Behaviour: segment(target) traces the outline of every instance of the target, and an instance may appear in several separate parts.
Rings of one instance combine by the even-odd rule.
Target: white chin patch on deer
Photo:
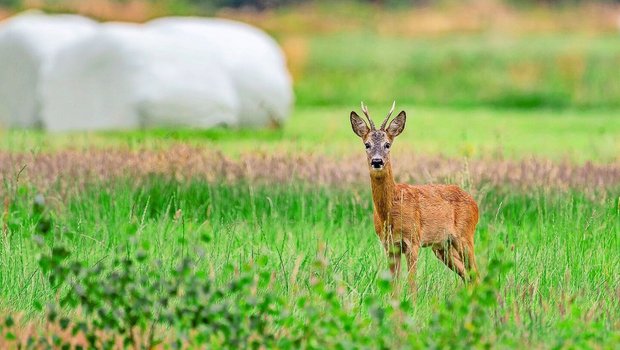
[[[371,167],[373,171],[379,171],[383,170],[384,166],[382,165],[372,165]]]

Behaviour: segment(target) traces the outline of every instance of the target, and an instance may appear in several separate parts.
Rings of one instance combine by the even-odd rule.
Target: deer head
[[[369,115],[367,108],[362,101],[361,105],[362,111],[368,121],[369,125],[354,111],[351,112],[350,117],[353,132],[361,138],[365,147],[369,169],[372,177],[382,177],[387,173],[386,169],[390,168],[390,149],[395,138],[404,130],[406,119],[406,115],[405,111],[401,111],[389,124],[386,128],[390,117],[394,111],[395,101],[393,104],[387,116],[378,131]]]

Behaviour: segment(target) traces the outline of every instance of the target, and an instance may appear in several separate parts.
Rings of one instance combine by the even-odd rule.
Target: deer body
[[[373,195],[373,201],[375,205],[374,218],[375,230],[381,241],[387,244],[391,241],[396,243],[402,242],[409,246],[414,244],[424,247],[442,245],[454,240],[462,240],[466,242],[472,240],[469,236],[473,235],[478,218],[478,210],[475,201],[466,193],[455,185],[429,185],[413,186],[405,184],[396,184],[391,195],[391,203],[383,208],[378,207],[381,202]]]
[[[374,208],[374,222],[375,230],[387,253],[392,273],[396,278],[399,273],[402,253],[406,256],[408,265],[408,278],[411,290],[415,292],[415,275],[419,249],[423,247],[431,247],[437,257],[464,280],[468,281],[470,272],[477,272],[474,254],[474,238],[475,228],[478,221],[478,207],[474,199],[466,192],[454,185],[419,185],[395,184],[389,154],[389,150],[394,139],[403,131],[406,118],[405,111],[401,112],[392,122],[386,130],[385,126],[392,112],[388,116],[379,130],[375,129],[366,109],[362,108],[369,121],[371,128],[352,111],[351,121],[354,132],[364,140],[367,151]]]

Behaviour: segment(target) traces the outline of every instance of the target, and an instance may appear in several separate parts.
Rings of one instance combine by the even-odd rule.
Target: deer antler
[[[387,124],[387,123],[395,108],[395,101],[394,101],[389,112],[387,116],[382,124],[380,129],[383,130]]]
[[[368,107],[364,105],[363,100],[361,103],[361,107],[362,111],[368,120],[371,128],[371,130],[376,130],[375,126],[372,120],[369,115],[369,113],[367,108]]]

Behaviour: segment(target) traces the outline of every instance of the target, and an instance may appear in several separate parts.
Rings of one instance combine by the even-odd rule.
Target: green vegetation
[[[538,157],[579,162],[592,161],[603,163],[617,161],[620,154],[620,111],[562,111],[546,110],[524,111],[518,110],[431,108],[399,104],[398,108],[408,111],[408,123],[405,131],[399,138],[394,152],[467,157],[482,159],[498,158],[519,159],[530,157]],[[362,150],[359,141],[352,133],[348,117],[352,109],[359,110],[359,101],[343,107],[299,107],[283,130],[238,130],[216,129],[199,131],[195,130],[157,130],[122,132],[50,134],[33,131],[5,131],[0,134],[0,149],[18,152],[47,152],[60,149],[78,149],[116,147],[160,149],[176,143],[186,143],[210,150],[219,150],[231,157],[241,154],[253,152],[299,154],[311,152],[336,157],[359,154]],[[382,118],[389,107],[389,103],[369,104],[370,113],[377,119]]]
[[[313,37],[310,43],[310,52],[307,65],[297,86],[298,100],[301,105],[357,103],[362,96],[369,103],[384,103],[394,98],[402,103],[461,107],[483,105],[493,107],[530,109],[543,107],[560,108],[620,108],[620,71],[616,68],[620,58],[620,37],[617,33],[592,35],[578,34],[533,34],[511,35],[483,34],[455,35],[434,38],[386,37],[364,31],[358,33]]]
[[[37,255],[48,250],[38,246],[34,238],[39,234],[44,245],[69,248],[72,259],[88,270],[101,265],[101,271],[91,277],[75,272],[86,286],[114,271],[120,271],[114,260],[134,257],[135,271],[153,277],[137,284],[147,289],[160,278],[168,278],[182,258],[188,258],[189,272],[224,288],[244,266],[258,261],[257,271],[267,271],[269,287],[260,288],[258,294],[276,300],[300,322],[319,322],[330,317],[346,317],[333,329],[327,328],[326,344],[365,334],[372,335],[372,327],[352,331],[346,322],[371,322],[372,309],[364,300],[371,298],[375,306],[390,308],[390,288],[380,287],[387,265],[382,250],[372,230],[370,193],[365,189],[314,187],[298,184],[270,186],[207,183],[199,180],[180,182],[154,177],[139,182],[118,180],[111,183],[89,185],[62,202],[50,194],[47,205],[43,205],[35,189],[23,185],[10,191],[10,202],[0,258],[0,293],[3,297],[0,307],[12,310],[33,310],[33,305],[44,305],[54,300],[58,279],[45,282],[54,261],[61,263],[68,256],[57,250],[58,257],[38,266]],[[620,267],[620,204],[612,189],[593,195],[577,192],[536,191],[525,193],[487,188],[478,195],[482,214],[476,237],[476,250],[483,276],[489,274],[492,259],[511,263],[512,269],[491,272],[492,280],[479,288],[490,288],[491,299],[477,311],[470,309],[485,297],[467,298],[474,290],[461,290],[462,283],[425,249],[422,255],[418,272],[419,296],[406,312],[419,334],[448,331],[436,322],[437,308],[460,306],[449,314],[459,315],[444,322],[473,322],[464,326],[469,338],[505,344],[541,344],[565,346],[615,341],[618,336],[618,271]],[[313,314],[298,303],[307,298],[334,305],[324,313]],[[316,288],[317,277],[326,290],[340,293],[333,301],[325,300]],[[284,322],[282,314],[273,319],[272,331],[302,326]],[[159,259],[157,274],[149,274],[148,263]],[[163,291],[154,287],[146,296],[150,301]],[[397,338],[397,330],[383,330],[391,334],[382,340]],[[353,316],[344,311],[350,306],[357,310]],[[467,317],[483,317],[479,325]],[[162,321],[163,329],[174,329],[173,325]],[[202,301],[219,303],[216,296]],[[413,344],[426,345],[430,338]],[[404,292],[398,300],[407,301]],[[236,298],[234,293],[221,298]],[[210,241],[200,249],[205,238]],[[106,300],[105,293],[97,298]]]
[[[0,311],[0,347],[58,348],[68,343],[99,348],[145,348],[162,343],[171,347],[318,349],[330,348],[437,349],[502,348],[616,348],[620,341],[620,181],[617,168],[620,157],[620,41],[612,15],[586,7],[557,13],[550,9],[521,12],[475,2],[438,8],[410,8],[400,11],[377,11],[378,7],[349,3],[318,2],[306,8],[284,8],[260,14],[224,13],[259,25],[281,41],[295,79],[296,105],[290,121],[280,130],[159,130],[48,134],[38,131],[0,130]],[[454,180],[472,193],[480,205],[481,216],[476,235],[476,253],[483,280],[478,286],[466,286],[425,248],[419,258],[417,299],[411,299],[404,284],[391,287],[385,255],[372,229],[372,204],[368,185],[340,180],[360,178],[355,156],[363,157],[363,147],[351,131],[348,115],[362,99],[376,120],[382,119],[393,100],[408,113],[408,125],[392,151],[405,179],[415,182]],[[90,9],[97,18],[133,18],[141,22],[161,10],[187,14],[202,6],[206,12],[222,2],[164,0],[140,8]],[[274,174],[271,167],[300,170],[299,180],[290,172]],[[62,11],[74,2],[62,1],[44,5]]]

